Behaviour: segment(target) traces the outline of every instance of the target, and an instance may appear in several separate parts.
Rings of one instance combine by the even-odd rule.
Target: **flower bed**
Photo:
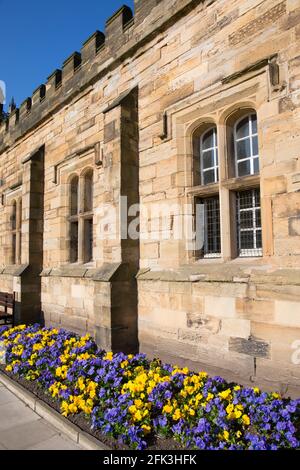
[[[67,416],[83,413],[92,428],[114,438],[121,444],[125,444],[135,449],[146,449],[153,436],[172,438],[186,449],[261,449],[300,448],[299,434],[300,400],[283,399],[276,393],[265,393],[256,388],[245,388],[235,384],[229,384],[220,377],[210,378],[205,372],[195,373],[166,364],[158,360],[149,361],[144,354],[130,355],[101,351],[89,335],[81,337],[64,330],[48,329],[35,325],[30,327],[20,326],[10,329],[6,327],[0,328],[0,341],[4,342],[6,353],[6,371],[31,382],[35,382],[43,392],[58,401],[62,415]]]

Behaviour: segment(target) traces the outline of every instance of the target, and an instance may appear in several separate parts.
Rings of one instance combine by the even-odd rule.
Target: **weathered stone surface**
[[[291,346],[299,336],[300,277],[299,262],[300,171],[299,78],[300,6],[298,0],[229,1],[225,0],[137,0],[133,22],[129,8],[123,7],[108,20],[105,44],[103,34],[97,32],[84,43],[80,53],[75,53],[49,77],[45,88],[40,86],[0,128],[0,291],[15,292],[18,312],[40,309],[45,323],[93,334],[102,347],[131,352],[140,344],[140,349],[173,362],[189,363],[193,368],[203,367],[212,373],[220,369],[224,376],[246,383],[258,383],[281,388],[286,381],[295,389],[299,369],[291,360]],[[183,214],[192,221],[195,197],[203,198],[218,194],[220,203],[221,257],[215,260],[199,258],[193,243],[187,243],[185,230],[176,239],[176,229]],[[260,186],[263,249],[262,258],[237,259],[235,192]],[[78,263],[70,263],[70,179],[76,175],[80,179],[93,170],[93,260],[86,264],[83,254],[86,237],[82,230],[84,216],[79,212],[80,237]],[[237,179],[232,168],[231,129],[244,108],[257,112],[260,174]],[[213,123],[217,125],[220,182],[206,187],[200,186],[199,145],[201,134]],[[14,200],[22,200],[22,251],[20,264],[12,267],[12,208]],[[124,216],[119,196],[127,196],[129,206],[142,202],[139,237],[133,240],[122,236],[135,221],[134,215]],[[35,157],[40,147],[45,148],[45,164],[42,178]],[[160,214],[163,203],[167,208],[167,215]]]

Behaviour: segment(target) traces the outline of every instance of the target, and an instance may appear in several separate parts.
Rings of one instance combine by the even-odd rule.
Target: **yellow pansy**
[[[243,424],[245,424],[247,426],[251,425],[250,424],[250,419],[248,415],[244,414],[242,417]]]
[[[103,359],[108,361],[112,361],[113,359],[113,352],[107,352],[107,353],[104,357]]]
[[[225,400],[231,397],[231,391],[232,390],[228,389],[224,391],[219,393],[219,395],[218,393],[219,397]]]
[[[173,409],[174,408],[170,405],[165,405],[163,408],[163,412],[167,413],[171,413]]]
[[[142,425],[141,427],[143,430],[145,435],[149,434],[151,431],[151,426],[147,425],[143,424],[145,425]]]

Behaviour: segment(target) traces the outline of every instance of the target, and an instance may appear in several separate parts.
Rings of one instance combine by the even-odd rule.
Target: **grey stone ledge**
[[[97,282],[101,282],[120,281],[127,280],[134,277],[136,273],[130,266],[125,263],[118,262],[116,263],[104,263],[101,267],[97,268],[93,268],[82,265],[68,265],[62,266],[58,268],[46,268],[41,272],[40,277],[59,277],[74,278],[85,279]]]
[[[29,264],[24,264],[22,265],[11,265],[0,268],[0,274],[4,275],[8,275],[12,276],[19,277],[24,273],[29,266]]]
[[[138,272],[137,279],[140,281],[155,281],[178,282],[189,282],[193,283],[200,282],[210,282],[239,283],[243,284],[247,283],[281,285],[300,285],[300,269],[296,268],[282,269],[271,269],[268,265],[260,268],[254,266],[244,265],[234,265],[225,263],[219,265],[187,266],[183,266],[176,269],[147,270],[143,269]]]

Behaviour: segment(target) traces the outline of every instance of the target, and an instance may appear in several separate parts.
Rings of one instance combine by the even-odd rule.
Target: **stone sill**
[[[261,267],[245,265],[212,264],[206,265],[199,266],[182,266],[177,269],[159,270],[144,269],[140,270],[137,276],[138,281],[154,281],[177,282],[213,282],[236,283],[246,283],[300,286],[300,269],[292,268],[272,268],[269,266],[261,266]]]

